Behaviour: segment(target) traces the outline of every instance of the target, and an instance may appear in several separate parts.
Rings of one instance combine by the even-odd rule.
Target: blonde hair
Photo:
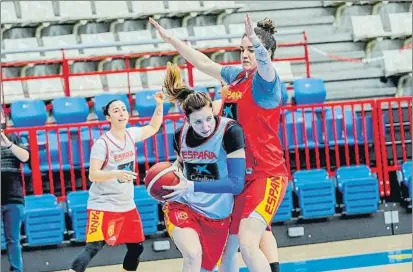
[[[201,109],[206,106],[212,107],[212,101],[208,93],[200,92],[196,92],[185,85],[182,79],[181,74],[180,68],[175,64],[168,62],[167,67],[166,75],[164,81],[163,87],[163,91],[168,98],[172,102],[176,102],[180,104],[184,112],[187,117],[193,112]]]

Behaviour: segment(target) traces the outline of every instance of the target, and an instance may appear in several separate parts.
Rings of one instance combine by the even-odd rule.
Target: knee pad
[[[127,252],[124,259],[123,265],[123,269],[127,271],[136,271],[137,268],[139,263],[139,258],[142,253],[144,248],[142,243],[132,243],[130,244],[126,244],[127,248]]]

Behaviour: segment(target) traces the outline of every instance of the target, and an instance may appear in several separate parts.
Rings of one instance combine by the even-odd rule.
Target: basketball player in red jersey
[[[247,171],[245,188],[241,194],[236,196],[231,225],[230,234],[220,268],[220,272],[233,272],[238,271],[236,255],[239,246],[244,261],[251,272],[260,272],[279,271],[279,263],[277,245],[269,226],[284,196],[288,181],[286,168],[281,144],[278,134],[281,100],[281,81],[271,61],[276,48],[276,42],[274,37],[275,27],[269,18],[258,22],[258,26],[254,28],[250,16],[245,14],[245,27],[246,33],[242,38],[240,47],[242,68],[232,67],[224,67],[214,62],[205,55],[170,34],[154,20],[150,20],[164,41],[172,45],[181,55],[198,69],[222,82],[226,82],[229,86],[224,92],[224,97],[222,101],[217,101],[214,106],[215,112],[221,112],[224,116],[238,120],[244,130],[246,142]]]

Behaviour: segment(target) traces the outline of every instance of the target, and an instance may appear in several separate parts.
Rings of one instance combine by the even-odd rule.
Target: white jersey
[[[134,127],[126,129],[125,141],[118,141],[109,131],[104,134],[93,144],[90,158],[105,161],[102,171],[122,170],[135,171],[136,153],[135,143],[142,139],[142,128]],[[112,179],[114,180],[101,182],[93,182],[89,190],[88,209],[116,212],[124,212],[136,208],[134,200],[134,182],[122,182],[117,179]]]

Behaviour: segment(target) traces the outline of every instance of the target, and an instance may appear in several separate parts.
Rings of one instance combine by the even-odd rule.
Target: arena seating
[[[146,91],[141,91],[136,94],[135,99],[135,109],[138,113],[140,117],[150,117],[153,115],[156,105],[156,103],[153,97],[159,90],[144,90]],[[164,115],[168,114],[169,111],[171,107],[171,103],[166,102],[168,103],[164,103],[163,113]]]
[[[330,178],[328,176],[327,172],[323,169],[318,169],[316,170],[303,170],[295,172],[293,176],[294,190],[298,197],[300,213],[303,218],[306,219],[323,218],[331,216],[335,214],[336,201],[335,186],[334,181]]]
[[[409,194],[410,202],[412,201],[412,161],[408,161],[402,164],[402,182],[408,189]]]
[[[64,215],[63,209],[58,205],[56,197],[50,194],[46,194],[38,196],[27,196],[25,199],[25,209],[24,228],[27,239],[28,246],[56,245],[63,242],[63,235],[65,230]]]
[[[159,215],[158,212],[158,203],[154,198],[150,197],[144,186],[135,186],[134,193],[134,199],[141,218],[144,230],[145,235],[155,234],[158,230]]]
[[[130,104],[126,95],[127,94],[99,94],[94,97],[94,108],[98,118],[98,120],[106,120],[106,118],[103,112],[103,107],[109,102],[115,99],[118,99],[125,103],[127,110],[130,111],[131,109]]]
[[[42,126],[46,124],[47,117],[47,113],[46,109],[45,104],[42,100],[22,100],[11,103],[11,118],[15,127],[21,127]]]
[[[57,98],[52,101],[53,109],[53,115],[55,119],[57,124],[66,124],[86,122],[87,121],[87,117],[89,113],[89,108],[86,101],[85,97],[60,97],[62,98]]]
[[[68,214],[71,220],[72,227],[73,233],[73,239],[76,241],[85,241],[86,237],[87,215],[87,207],[88,191],[77,191],[75,192],[70,192],[67,196],[67,208]]]
[[[390,33],[386,34],[383,28],[382,21],[379,15],[368,15],[364,16],[351,16],[352,21],[353,31],[353,38],[354,42],[380,37],[384,37]]]
[[[384,59],[384,72],[386,77],[394,75],[403,74],[408,73],[412,71],[412,64],[410,60],[412,59],[412,51],[410,50],[404,50],[400,52],[400,50],[383,50],[382,52]]]
[[[369,168],[363,164],[359,166],[341,167],[336,171],[337,187],[339,191],[343,196],[343,207],[344,213],[349,215],[353,214],[374,213],[378,210],[379,198],[379,191],[377,178],[373,176]]]
[[[1,222],[1,250],[7,249],[6,248],[6,240],[5,236],[4,229],[3,219],[2,218],[0,224]]]

